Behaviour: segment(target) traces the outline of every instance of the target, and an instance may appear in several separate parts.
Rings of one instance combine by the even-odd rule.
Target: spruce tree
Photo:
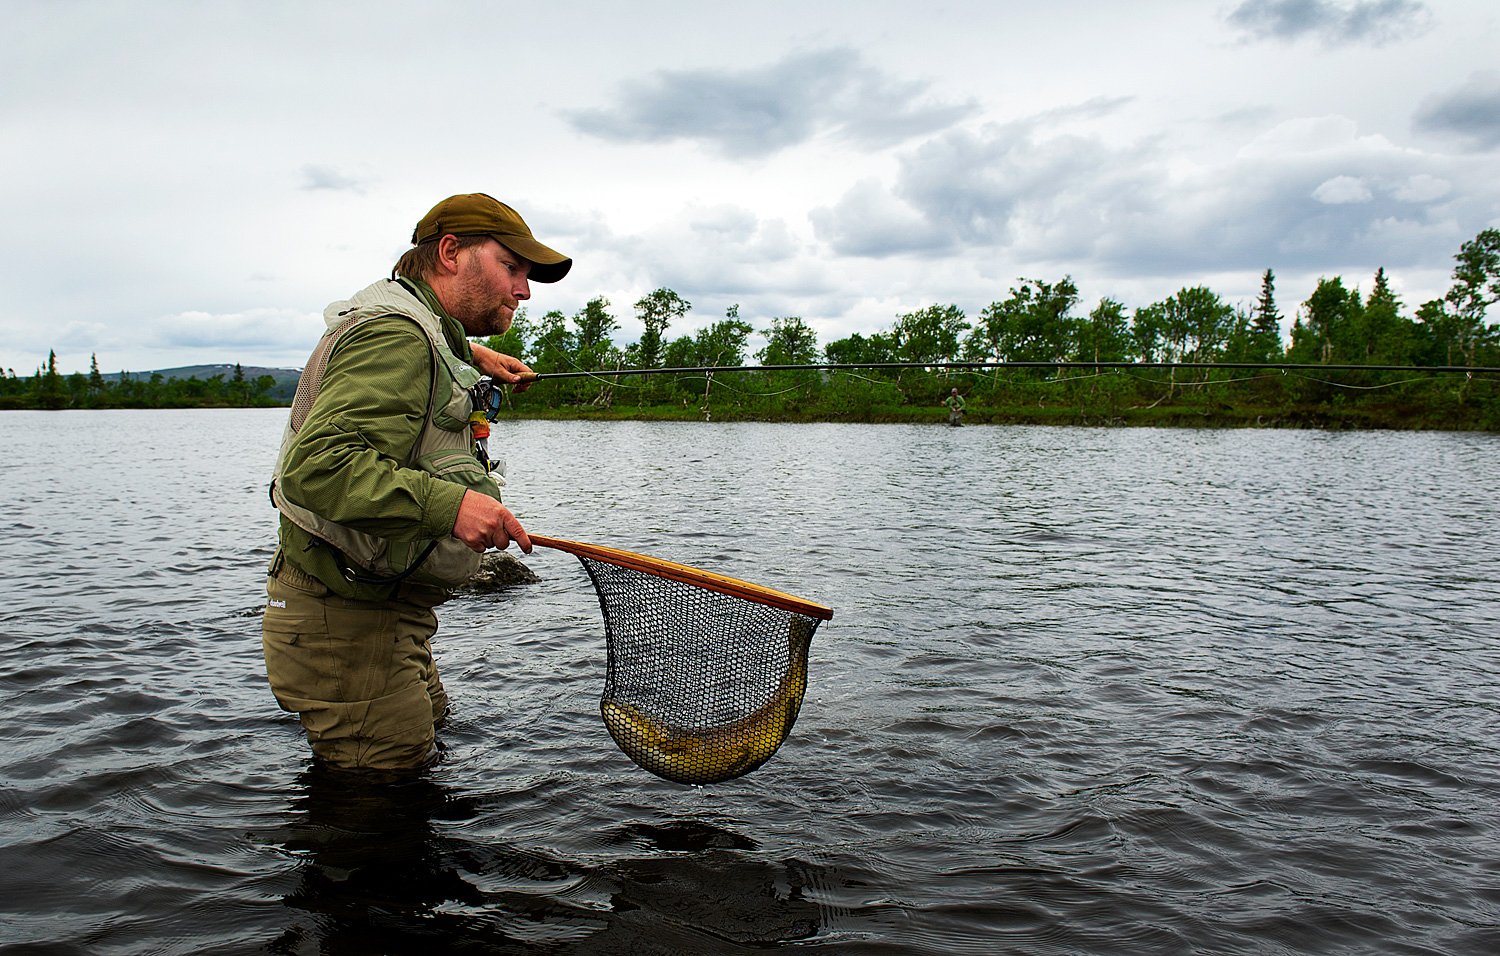
[[[49,356],[45,372],[40,376],[38,402],[42,408],[53,409],[61,408],[64,403],[64,396],[62,379],[57,369],[57,362],[54,350],[49,350]]]
[[[91,367],[88,380],[88,390],[91,395],[98,395],[105,391],[106,385],[98,366],[96,354],[91,354]]]
[[[1274,275],[1272,269],[1267,268],[1263,276],[1261,293],[1252,309],[1254,316],[1252,326],[1250,352],[1254,361],[1272,361],[1282,356],[1281,317],[1275,300]]]

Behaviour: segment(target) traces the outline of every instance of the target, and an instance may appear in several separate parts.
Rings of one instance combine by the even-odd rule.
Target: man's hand
[[[452,533],[473,550],[481,553],[491,546],[504,551],[513,538],[524,553],[530,554],[533,549],[528,535],[520,523],[509,510],[493,498],[472,490],[466,490]]]
[[[517,358],[497,352],[482,345],[470,343],[476,367],[497,381],[513,384],[513,391],[517,393],[527,390],[532,383],[522,380],[521,373],[532,373],[532,369]]]

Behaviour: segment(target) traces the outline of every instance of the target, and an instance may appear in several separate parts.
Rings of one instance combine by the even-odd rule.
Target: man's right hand
[[[491,547],[501,550],[506,549],[511,540],[515,540],[525,554],[530,554],[533,549],[528,535],[518,520],[508,509],[495,499],[473,490],[466,490],[452,533],[473,550],[481,553]]]

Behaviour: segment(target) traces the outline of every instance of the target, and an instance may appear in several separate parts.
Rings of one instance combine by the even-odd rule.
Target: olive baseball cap
[[[484,193],[454,195],[437,204],[417,224],[411,240],[414,245],[446,236],[489,235],[511,251],[532,263],[528,276],[529,281],[550,283],[559,281],[570,271],[572,260],[537,241],[521,216],[509,206]]]

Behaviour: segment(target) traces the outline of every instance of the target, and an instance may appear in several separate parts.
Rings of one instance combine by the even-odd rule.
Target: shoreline
[[[971,408],[965,415],[963,427],[994,425],[1031,425],[1108,428],[1232,428],[1333,431],[1395,431],[1500,432],[1500,422],[1488,420],[1483,409],[1468,407],[1464,416],[1404,406],[1389,408],[1354,407],[1206,408],[1179,406],[1101,409],[1062,404],[1035,408]],[[855,411],[796,409],[777,412],[732,407],[682,408],[655,406],[594,408],[575,406],[567,407],[505,409],[496,421],[608,421],[711,423],[862,424],[919,424],[950,428],[946,408],[895,407]],[[0,412],[77,412],[214,410],[291,408],[280,404],[235,405],[205,404],[61,408],[0,407]]]

